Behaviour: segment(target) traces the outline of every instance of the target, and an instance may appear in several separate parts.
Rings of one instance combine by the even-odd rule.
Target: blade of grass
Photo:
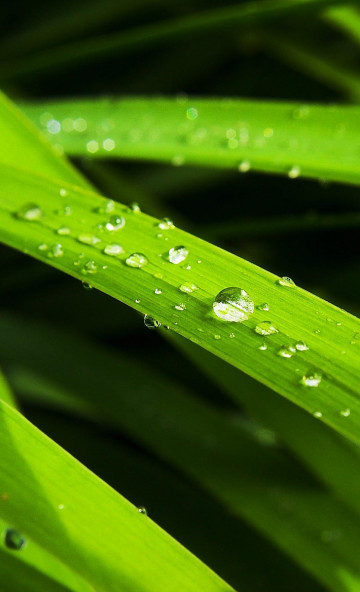
[[[0,66],[0,81],[7,81],[18,77],[37,74],[51,70],[67,67],[72,67],[76,64],[117,53],[133,52],[171,40],[181,39],[191,36],[221,31],[233,30],[237,35],[238,27],[246,27],[283,18],[310,14],[331,6],[344,3],[340,0],[268,0],[264,2],[248,2],[239,6],[235,5],[223,8],[218,8],[167,21],[140,27],[129,31],[122,31],[77,42],[23,58],[5,61]]]
[[[44,373],[49,382],[33,388],[24,374],[19,376],[16,369],[10,372],[20,393],[35,398],[40,396],[44,404],[67,409],[116,427],[189,475],[219,500],[273,541],[285,552],[332,590],[352,590],[344,586],[341,570],[357,579],[357,555],[349,551],[355,542],[358,518],[345,510],[324,491],[309,479],[300,467],[280,451],[265,447],[255,440],[231,417],[188,395],[182,386],[158,376],[155,370],[143,364],[139,373],[139,364],[126,357],[92,346],[59,331],[53,332],[30,323],[18,322],[1,320],[1,334],[12,335],[5,346],[1,344],[1,356],[8,362],[16,357],[16,362],[32,369],[37,384],[36,373]],[[42,349],[43,343],[50,342],[55,344],[44,370]],[[332,540],[330,548],[324,543],[327,536]],[[121,392],[118,382],[113,376],[121,376]],[[67,374],[63,372],[64,366],[70,370]],[[76,352],[76,358],[71,354],[73,347]]]
[[[9,496],[7,503],[1,505],[1,517],[29,538],[29,549],[32,540],[53,554],[100,591],[117,591],[120,585],[122,590],[131,592],[176,591],[180,589],[196,592],[200,589],[223,592],[232,590],[225,583],[133,506],[74,459],[33,426],[22,415],[0,400],[0,442],[3,453],[0,460],[0,469],[2,476],[2,486]],[[22,495],[25,489],[27,496]]]
[[[46,103],[24,106],[24,111],[44,132],[49,140],[62,146],[67,154],[95,158],[122,158],[165,162],[177,165],[190,164],[228,168],[245,172],[249,170],[286,174],[291,178],[302,176],[311,178],[359,184],[360,180],[357,152],[357,139],[360,132],[360,107],[344,106],[303,105],[292,103],[283,103],[218,99],[209,100],[199,99],[186,100],[133,98],[121,100],[78,100],[61,103]],[[87,123],[82,132],[62,130],[61,123],[65,120],[72,122],[79,117]]]
[[[358,9],[354,6],[341,6],[328,9],[324,14],[323,17],[325,21],[331,24],[345,33],[354,41],[358,44],[360,43],[360,15]]]
[[[3,165],[1,169],[2,202],[0,208],[1,240],[121,300],[139,311],[156,317],[159,321],[257,379],[311,413],[322,411],[322,421],[359,443],[360,404],[357,388],[359,377],[359,340],[360,320],[295,286],[287,287],[279,284],[276,276],[199,239],[175,228],[159,234],[158,221],[117,204],[111,215],[127,218],[123,230],[115,232],[124,251],[119,258],[104,254],[105,247],[114,243],[114,233],[104,228],[109,215],[103,213],[107,201],[92,193],[70,185],[61,184]],[[217,293],[225,287],[237,285],[242,277],[240,287],[248,290],[256,305],[267,301],[271,313],[257,309],[248,321],[238,324],[221,321],[212,314],[212,304]],[[27,221],[18,216],[24,206],[24,191],[28,202],[36,203],[44,214],[35,222]],[[185,245],[189,253],[184,266],[170,264],[167,254],[168,248]],[[270,319],[279,332],[266,337],[268,347],[266,353],[259,348],[265,338],[255,332],[257,324]],[[128,256],[136,252],[145,252],[149,263],[139,270],[125,264]],[[292,347],[300,340],[306,342],[309,349],[287,358],[280,355],[282,347]],[[317,389],[304,385],[304,380],[315,372],[320,377]],[[66,201],[74,215],[65,217],[58,213],[65,206],[61,191],[66,191]],[[190,293],[183,293],[178,287],[190,280],[198,289]],[[351,409],[351,416],[345,421],[340,412],[345,408]],[[96,236],[95,245],[83,244],[89,237]],[[58,232],[66,224],[70,234]],[[162,290],[157,296],[155,290]]]

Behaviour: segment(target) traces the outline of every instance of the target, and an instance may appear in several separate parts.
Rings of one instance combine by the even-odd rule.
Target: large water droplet
[[[119,230],[124,227],[125,223],[125,218],[121,217],[123,216],[114,215],[112,216],[111,216],[107,223],[106,222],[105,226],[108,231],[115,231]]]
[[[295,282],[289,277],[283,276],[278,280],[278,284],[287,287],[293,287],[295,286]]]
[[[149,329],[156,329],[160,327],[161,325],[161,323],[152,317],[148,315],[145,314],[144,317],[144,322],[145,326]]]
[[[12,528],[6,528],[4,535],[4,540],[6,547],[12,550],[20,550],[26,545],[26,540],[16,529]]]
[[[306,373],[306,374],[302,376],[300,382],[303,386],[310,387],[318,387],[322,379],[322,375],[320,371],[315,370],[311,370]]]
[[[189,254],[187,248],[183,246],[178,246],[170,249],[168,253],[168,259],[171,263],[176,264],[178,264],[182,262],[187,258],[188,254]]]
[[[24,220],[31,221],[36,221],[40,219],[43,215],[41,208],[37,205],[33,203],[27,203],[20,208],[16,214],[17,217]]]
[[[122,246],[118,244],[109,244],[107,245],[106,245],[103,252],[106,254],[110,256],[117,256],[125,252]]]
[[[254,312],[254,304],[252,300],[245,290],[235,287],[229,287],[218,293],[213,303],[213,311],[217,317],[223,320],[233,322],[242,322],[248,319],[249,315]]]
[[[148,262],[147,258],[144,254],[140,253],[132,253],[126,260],[125,262],[127,266],[135,268],[141,268],[145,266]]]
[[[275,327],[271,321],[263,321],[259,323],[256,326],[254,331],[260,335],[266,336],[274,334],[279,332],[277,328]]]

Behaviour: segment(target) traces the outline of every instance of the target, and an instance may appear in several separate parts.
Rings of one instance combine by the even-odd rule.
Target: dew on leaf
[[[112,215],[114,216],[111,216],[107,222],[106,221],[105,228],[109,231],[115,231],[119,230],[124,227],[125,223],[125,221],[124,217],[116,215]]]
[[[145,266],[148,262],[147,258],[144,254],[135,252],[136,253],[133,253],[127,258],[125,262],[128,267],[137,268],[141,268]]]
[[[198,288],[194,283],[190,282],[184,282],[179,288],[180,291],[184,293],[191,293],[197,290],[198,290]]]
[[[22,219],[28,221],[37,221],[43,216],[43,212],[41,208],[37,204],[33,203],[27,203],[22,206],[16,213],[17,218]]]
[[[59,235],[70,235],[70,230],[69,228],[65,226],[62,226],[58,228],[56,232]]]
[[[49,258],[58,258],[63,256],[64,254],[63,248],[61,244],[59,243],[58,243],[54,245],[49,249],[47,254]]]
[[[173,223],[169,218],[165,217],[161,219],[157,225],[159,229],[163,230],[174,229],[175,227]]]
[[[4,541],[5,545],[8,549],[15,550],[20,550],[26,545],[26,540],[16,529],[12,528],[6,528],[4,535]]]
[[[257,324],[255,328],[255,332],[260,335],[266,336],[278,333],[278,329],[274,326],[272,322],[267,320],[261,322]]]
[[[138,511],[139,513],[144,515],[147,516],[148,514],[148,513],[145,507],[141,506],[138,509]]]
[[[84,233],[79,235],[78,234],[77,241],[83,244],[91,245],[93,246],[101,242],[101,239],[96,236],[92,234],[88,234]]]
[[[152,330],[155,329],[159,328],[161,325],[161,323],[152,317],[148,315],[145,314],[144,317],[144,323],[147,328]]]
[[[340,411],[340,415],[344,417],[349,417],[351,413],[351,410],[348,408]]]
[[[93,260],[89,260],[83,265],[82,272],[85,274],[93,274],[97,273],[98,269],[98,267],[95,261]]]
[[[178,246],[170,249],[168,253],[168,260],[173,264],[178,264],[182,262],[187,258],[188,254],[189,254],[187,249],[183,246]]]
[[[113,244],[109,244],[105,246],[104,251],[103,249],[104,254],[111,256],[117,256],[125,252],[122,246],[118,244],[114,243]]]
[[[140,213],[141,211],[141,210],[140,206],[138,202],[132,202],[129,206],[130,210],[135,213]]]
[[[224,289],[217,294],[213,303],[213,310],[216,316],[224,321],[235,322],[242,322],[248,319],[249,315],[254,312],[254,304],[252,300],[245,290],[237,287],[230,287]]]
[[[263,303],[257,306],[257,309],[263,311],[268,312],[270,309],[269,304],[265,302],[266,303]]]
[[[160,288],[156,288],[154,291],[155,294],[158,295],[162,294],[162,290]]]
[[[179,311],[182,311],[186,309],[186,307],[185,303],[179,303],[175,305],[174,304],[174,308]]]
[[[293,165],[288,172],[288,176],[290,179],[294,179],[299,177],[301,173],[301,169],[300,166],[296,165]]]
[[[318,387],[321,382],[322,378],[322,373],[316,370],[311,370],[304,374],[301,379],[300,382],[303,386],[310,387]]]
[[[238,169],[241,173],[245,173],[249,171],[251,167],[251,165],[250,161],[246,160],[244,160],[239,164]]]
[[[283,276],[278,280],[278,284],[282,286],[289,287],[295,287],[295,282],[289,277]]]
[[[303,341],[298,341],[295,346],[297,351],[305,351],[309,350],[309,348],[305,342]]]

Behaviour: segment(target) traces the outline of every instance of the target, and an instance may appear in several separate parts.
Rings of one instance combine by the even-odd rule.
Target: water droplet
[[[309,350],[309,348],[305,342],[303,341],[298,341],[295,346],[297,351],[305,351]]]
[[[283,345],[278,352],[278,355],[281,357],[287,358],[291,358],[294,354],[296,352],[296,348],[290,345]]]
[[[106,245],[103,251],[106,254],[110,256],[117,256],[125,252],[122,246],[114,243],[115,244],[110,244]]]
[[[221,339],[221,336],[218,334],[214,334],[214,339],[219,340]]]
[[[251,167],[251,165],[250,161],[246,160],[244,160],[239,164],[238,169],[241,173],[245,173],[249,171]]]
[[[53,135],[58,134],[61,130],[61,125],[59,121],[55,119],[51,119],[47,122],[46,126],[48,133],[52,134]]]
[[[299,177],[301,173],[301,169],[300,166],[296,165],[293,165],[288,172],[288,176],[290,179],[294,179]]]
[[[59,510],[63,510],[65,507],[65,505],[63,504],[59,504],[58,507]]]
[[[287,287],[295,287],[295,284],[293,280],[289,277],[283,276],[278,280],[278,284]]]
[[[185,303],[179,303],[174,306],[174,308],[177,310],[182,311],[186,309],[186,307]]]
[[[61,226],[63,227],[58,228],[56,232],[57,232],[58,235],[70,235],[70,229],[67,227],[65,226]]]
[[[93,260],[88,260],[84,265],[82,269],[82,272],[85,274],[93,274],[97,273],[98,269],[98,267],[95,261]]]
[[[319,411],[315,411],[313,414],[314,417],[317,418],[321,418],[323,414],[321,414],[323,413]]]
[[[154,291],[154,293],[158,295],[162,294],[162,290],[160,288],[156,288]]]
[[[267,303],[263,303],[259,305],[258,304],[257,309],[258,309],[262,311],[265,311],[266,312],[270,310],[269,304]]]
[[[46,243],[42,243],[38,246],[38,250],[43,252],[48,250],[48,245]]]
[[[81,243],[94,246],[95,245],[101,242],[101,239],[92,234],[80,234],[77,238],[77,240]]]
[[[149,329],[156,329],[160,327],[161,325],[161,323],[150,316],[145,314],[144,317],[144,322],[145,326]]]
[[[266,336],[274,334],[279,332],[277,328],[275,327],[271,321],[263,321],[259,323],[258,323],[256,327],[255,328],[255,332],[260,335]]]
[[[262,343],[259,347],[258,349],[262,351],[266,351],[267,349],[267,345],[266,343]]]
[[[189,254],[187,249],[183,246],[178,246],[170,249],[168,253],[168,259],[171,263],[175,264],[178,264],[185,260]]]
[[[6,547],[12,550],[20,550],[26,545],[26,540],[16,529],[12,528],[6,528],[4,535],[4,540]]]
[[[184,293],[191,293],[199,289],[198,288],[195,284],[194,284],[190,282],[184,282],[179,288],[180,291]]]
[[[72,210],[71,206],[67,205],[65,206],[64,206],[63,210],[59,212],[60,215],[69,216],[72,214]]]
[[[115,216],[111,216],[107,223],[106,222],[105,226],[108,231],[115,231],[119,230],[124,227],[125,223],[125,219],[121,216],[113,215]]]
[[[87,290],[92,290],[93,288],[90,284],[84,281],[82,281],[82,287]]]
[[[248,316],[254,312],[254,304],[252,300],[245,290],[235,287],[229,287],[218,293],[213,303],[213,311],[217,317],[223,320],[233,322],[242,322],[248,319]]]
[[[58,244],[53,245],[47,253],[49,258],[58,258],[63,256],[64,254],[63,248],[61,244],[60,243],[56,243]]]
[[[110,151],[114,150],[115,146],[115,141],[111,138],[106,138],[102,143],[102,145],[105,151]]]
[[[97,152],[99,149],[99,145],[97,141],[95,140],[91,140],[87,142],[86,147],[87,151],[92,154]]]
[[[345,409],[341,411],[340,410],[340,415],[344,417],[346,417],[350,416],[351,411],[348,407],[347,409]]]
[[[136,202],[132,202],[129,206],[130,210],[135,213],[140,213],[141,211],[140,205]]]
[[[63,197],[67,196],[68,193],[66,189],[64,188],[60,188],[59,193],[61,197]]]
[[[148,515],[148,513],[145,507],[141,506],[138,508],[138,512],[146,516]]]
[[[311,370],[313,371],[309,371],[301,378],[300,382],[303,386],[310,387],[318,387],[322,379],[322,373],[316,370]]]
[[[230,333],[229,335],[230,339],[232,339],[236,337],[235,333]]]
[[[160,228],[162,230],[174,229],[175,227],[173,223],[169,218],[165,217],[166,218],[161,219],[157,225],[159,229]]]
[[[125,262],[127,266],[135,268],[141,268],[145,266],[148,262],[147,258],[144,254],[140,253],[132,253],[126,260]]]
[[[198,111],[195,107],[191,107],[186,110],[186,115],[187,119],[191,120],[195,120],[198,116]]]
[[[33,203],[27,203],[20,208],[16,214],[17,218],[29,221],[36,221],[40,219],[43,215],[41,208],[37,205]]]

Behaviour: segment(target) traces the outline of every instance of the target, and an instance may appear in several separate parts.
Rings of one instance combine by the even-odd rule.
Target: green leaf
[[[284,174],[294,179],[300,176],[324,180],[360,184],[360,178],[357,153],[357,138],[360,131],[360,107],[312,105],[223,99],[188,99],[184,100],[131,98],[120,100],[79,100],[60,103],[46,103],[24,106],[24,111],[44,132],[49,140],[61,146],[68,155],[96,158],[112,158],[141,159],[171,163],[178,166],[184,164],[220,167],[246,172],[250,170]],[[82,121],[82,131],[76,131],[76,121]]]
[[[120,585],[124,592],[172,591],[183,590],[196,592],[201,589],[217,592],[230,592],[231,588],[133,506],[34,427],[22,415],[0,400],[0,444],[2,451],[0,462],[0,470],[2,477],[2,487],[8,496],[6,503],[2,503],[0,512],[3,519],[17,528],[27,540],[27,546],[17,552],[26,554],[33,542],[61,560],[76,573],[98,590],[117,591]]]

